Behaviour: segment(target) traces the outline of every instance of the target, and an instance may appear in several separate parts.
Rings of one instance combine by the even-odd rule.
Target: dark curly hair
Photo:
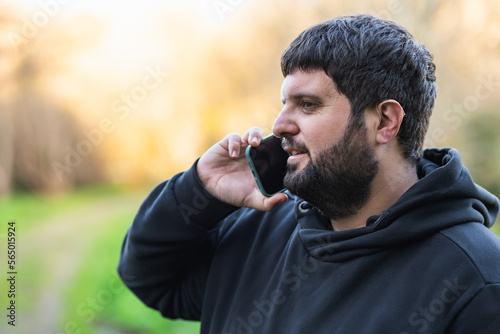
[[[417,162],[422,158],[424,140],[437,94],[435,67],[431,53],[423,44],[418,43],[405,28],[393,22],[368,15],[339,17],[313,26],[302,32],[285,50],[281,59],[281,69],[285,77],[297,68],[302,70],[323,69],[336,85],[339,91],[349,99],[351,106],[351,116],[354,121],[362,119],[366,108],[374,108],[379,103],[388,99],[393,99],[399,102],[406,113],[397,137],[402,147],[404,158],[413,163]]]

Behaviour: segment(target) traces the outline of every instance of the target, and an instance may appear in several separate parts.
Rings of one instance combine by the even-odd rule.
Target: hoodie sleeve
[[[163,316],[171,318],[182,318],[190,320],[200,320],[202,301],[214,246],[214,241],[217,231],[217,224],[238,208],[219,201],[206,191],[196,175],[195,164],[187,172],[178,174],[156,187],[142,204],[125,238],[118,266],[118,272],[124,283],[141,300],[148,306],[160,311]]]
[[[483,334],[500,333],[500,284],[486,284],[463,309],[447,333],[460,334],[468,334],[472,333],[477,334]]]

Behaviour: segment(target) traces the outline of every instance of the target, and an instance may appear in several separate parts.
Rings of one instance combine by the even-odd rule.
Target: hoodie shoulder
[[[423,183],[419,189],[427,199],[431,198],[434,201],[440,201],[439,205],[458,221],[478,221],[483,223],[486,227],[490,228],[495,222],[500,210],[500,202],[498,198],[479,185],[475,184],[467,168],[462,164],[462,160],[460,154],[456,149],[450,148],[444,148],[442,149],[425,149],[423,157],[418,166],[418,174],[420,178],[429,181]],[[464,215],[464,210],[456,208],[468,208],[469,214]]]
[[[500,266],[497,264],[500,263],[500,238],[483,225],[479,223],[468,223],[454,226],[445,230],[440,233],[461,249],[484,280],[484,284],[496,284],[500,283]]]

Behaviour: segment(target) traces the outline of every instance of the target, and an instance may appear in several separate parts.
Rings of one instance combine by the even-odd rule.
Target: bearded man
[[[488,333],[500,333],[500,240],[488,229],[495,221],[499,208],[499,200],[473,182],[455,149],[422,149],[437,92],[435,70],[430,52],[404,28],[393,22],[366,15],[338,17],[303,31],[283,53],[281,65],[284,78],[281,93],[283,108],[273,125],[273,133],[282,139],[283,147],[289,154],[285,179],[286,192],[265,197],[260,193],[244,156],[246,146],[259,146],[264,133],[258,128],[252,128],[243,135],[229,134],[200,157],[190,170],[178,174],[156,187],[142,205],[125,239],[118,270],[126,285],[147,305],[160,311],[165,317],[200,320],[202,333]]]

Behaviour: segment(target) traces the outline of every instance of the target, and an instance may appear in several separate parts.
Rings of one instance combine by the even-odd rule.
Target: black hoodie
[[[353,333],[405,334],[410,333],[500,333],[500,239],[487,229],[494,224],[499,208],[499,200],[482,188],[474,184],[457,151],[452,149],[426,150],[418,168],[419,180],[385,212],[368,220],[366,227],[340,232],[332,231],[330,222],[309,204],[296,197],[267,213],[245,208],[236,208],[219,201],[206,192],[197,177],[194,167],[159,185],[143,203],[126,237],[119,266],[119,272],[126,285],[143,301],[167,317],[201,320],[201,333]]]

